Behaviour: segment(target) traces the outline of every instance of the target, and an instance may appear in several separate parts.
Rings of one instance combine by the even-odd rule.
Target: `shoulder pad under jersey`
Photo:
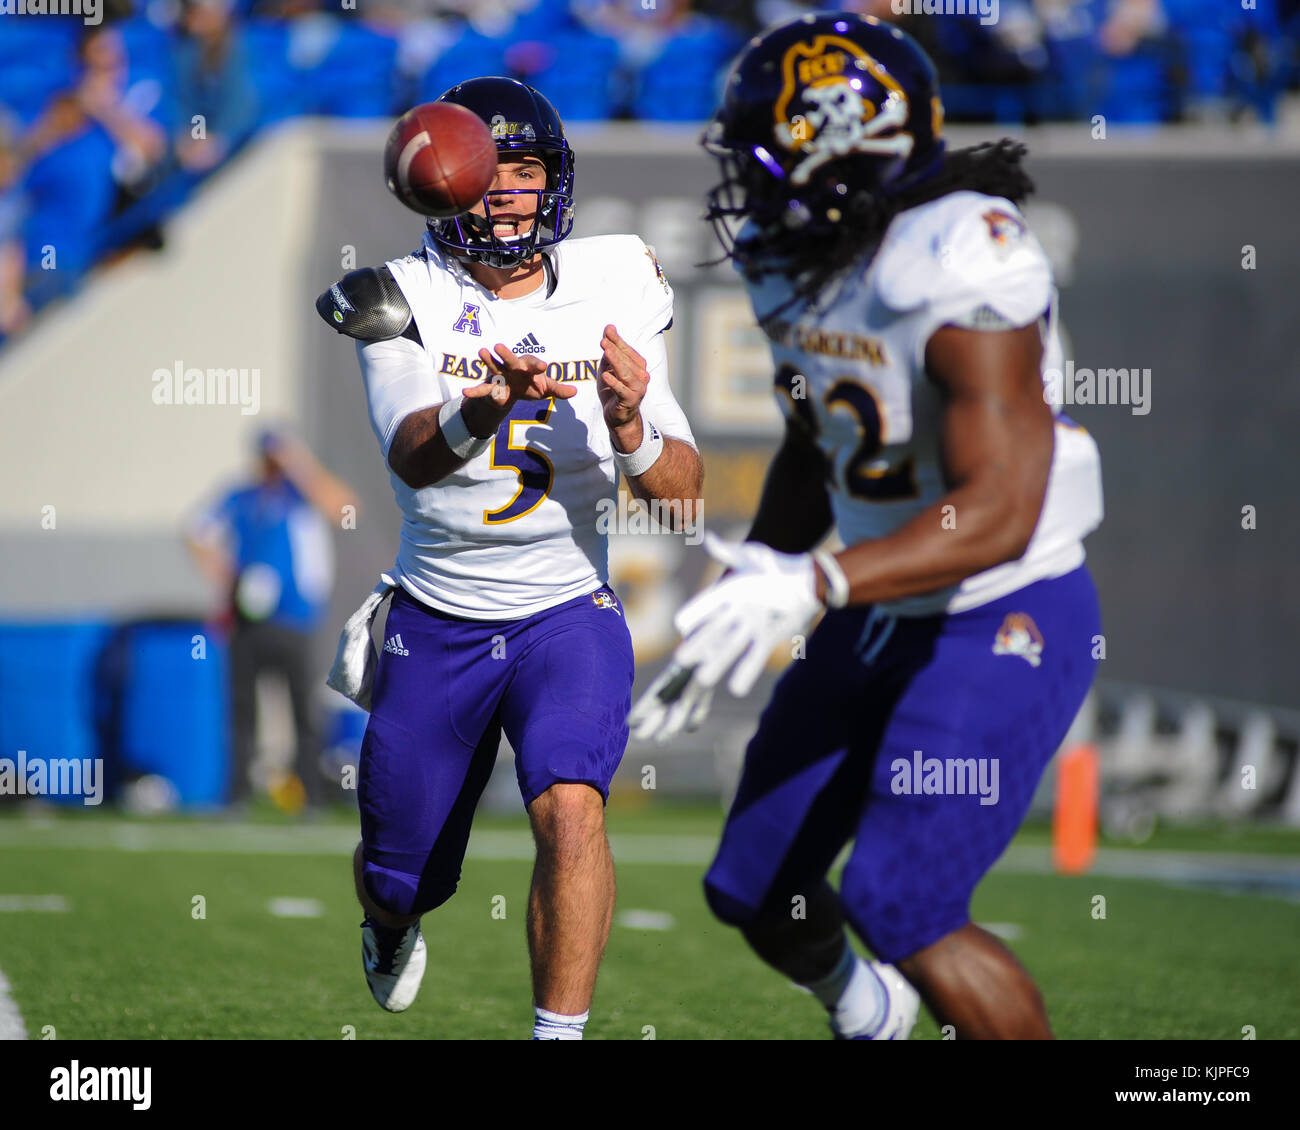
[[[950,320],[984,308],[1010,325],[1024,325],[1041,315],[1050,301],[1051,271],[1049,262],[1018,210],[1007,200],[962,191],[905,213],[894,222],[878,255],[875,286],[880,297],[889,308],[905,312],[927,305]]]
[[[323,320],[338,332],[364,342],[376,342],[404,336],[420,342],[410,306],[388,267],[366,268],[350,272],[316,299],[316,309]]]
[[[577,285],[606,305],[608,321],[616,323],[627,340],[643,340],[670,327],[673,320],[673,293],[654,252],[638,235],[610,234],[568,240],[556,247],[556,269],[563,286],[566,276],[580,281]]]

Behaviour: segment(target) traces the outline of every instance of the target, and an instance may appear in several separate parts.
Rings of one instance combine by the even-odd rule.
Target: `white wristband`
[[[613,454],[617,465],[626,477],[633,478],[645,473],[659,459],[664,447],[664,440],[658,429],[650,422],[642,418],[643,433],[642,442],[634,452],[624,453],[615,450]]]
[[[845,607],[848,603],[850,587],[846,576],[836,560],[831,554],[823,550],[816,550],[812,555],[814,561],[821,570],[827,586],[824,602],[827,607],[836,609]]]
[[[494,436],[478,437],[471,433],[461,411],[464,401],[463,396],[458,395],[443,404],[438,416],[440,432],[452,452],[461,459],[469,460],[479,455],[491,445]]]

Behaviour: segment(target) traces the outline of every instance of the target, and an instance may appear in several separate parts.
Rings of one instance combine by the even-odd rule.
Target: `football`
[[[434,102],[414,107],[399,118],[389,135],[384,152],[384,173],[388,188],[402,203],[423,216],[446,218],[462,214],[476,204],[489,189],[496,172],[497,150],[490,129],[474,112],[455,104]]]

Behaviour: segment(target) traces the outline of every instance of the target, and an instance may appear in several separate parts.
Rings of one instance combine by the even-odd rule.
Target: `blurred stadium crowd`
[[[303,115],[366,118],[392,116],[474,74],[512,74],[542,88],[567,121],[701,121],[711,113],[726,65],[749,34],[799,13],[840,7],[896,21],[917,36],[939,65],[949,120],[1015,122],[1087,119],[1098,113],[1115,123],[1254,118],[1271,124],[1282,96],[1300,86],[1300,0],[966,0],[971,15],[919,15],[932,0],[849,0],[804,4],[789,0],[225,0],[101,0],[101,23],[47,15],[0,15],[0,343],[22,330],[41,306],[71,290],[89,266],[137,246],[161,246],[160,222],[207,175],[257,132],[280,120]]]

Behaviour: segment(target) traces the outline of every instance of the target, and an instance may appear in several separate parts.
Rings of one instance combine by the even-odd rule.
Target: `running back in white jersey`
[[[477,353],[498,343],[545,360],[549,377],[577,386],[571,399],[518,402],[489,449],[435,485],[416,490],[389,473],[404,518],[395,576],[412,596],[437,609],[471,619],[517,619],[595,590],[608,580],[607,537],[597,522],[617,493],[618,474],[597,390],[603,328],[610,323],[646,359],[649,383],[641,408],[642,419],[664,434],[694,444],[690,428],[669,387],[664,332],[672,322],[672,293],[650,249],[636,236],[619,235],[567,240],[548,251],[556,285],[517,299],[500,299],[475,281],[462,265],[426,236],[421,251],[387,265],[411,307],[422,345],[404,338],[358,345],[373,428],[386,457],[400,422],[409,413],[447,400],[490,377]]]
[[[924,356],[929,338],[944,324],[993,331],[1039,323],[1043,334],[1043,371],[1063,368],[1050,263],[1016,207],[1005,199],[962,190],[904,212],[892,220],[874,257],[848,270],[814,312],[799,301],[765,325],[777,370],[777,397],[783,411],[809,426],[832,467],[830,494],[837,532],[847,546],[889,535],[946,494],[940,446],[942,403],[939,391],[926,374]],[[1052,408],[1056,419],[1054,456],[1037,526],[1023,557],[967,578],[958,585],[881,604],[882,611],[904,616],[960,611],[983,604],[1040,579],[1062,575],[1084,561],[1082,539],[1102,518],[1100,459],[1092,437]],[[791,300],[791,285],[782,275],[766,275],[749,289],[759,319]]]

